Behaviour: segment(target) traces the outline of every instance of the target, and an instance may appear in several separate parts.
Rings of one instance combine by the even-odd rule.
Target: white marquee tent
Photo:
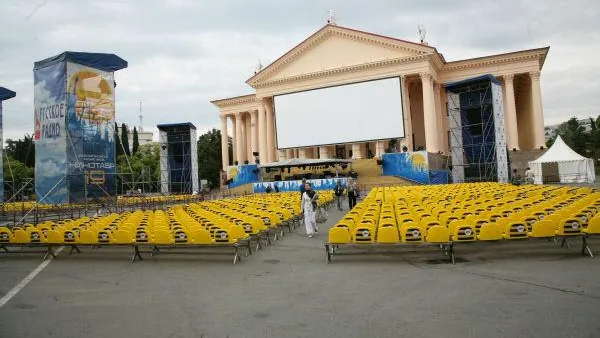
[[[595,172],[593,159],[586,158],[577,153],[573,150],[558,136],[552,146],[539,158],[533,161],[529,162],[529,166],[534,174],[534,182],[537,184],[543,184],[543,168],[546,165],[556,164],[558,168],[558,176],[560,183],[595,183]]]

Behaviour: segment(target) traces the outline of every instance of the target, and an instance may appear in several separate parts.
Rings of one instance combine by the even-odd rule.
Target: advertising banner
[[[116,187],[115,180],[116,165],[114,132],[115,120],[114,81],[113,72],[107,72],[80,65],[72,62],[67,62],[67,119],[68,141],[67,147],[68,169],[68,182],[71,202],[84,201],[86,192],[90,198],[114,195]]]
[[[260,180],[259,174],[259,170],[257,165],[240,165],[236,166],[229,166],[227,169],[227,178],[231,183],[227,184],[229,189],[246,184],[256,182]]]
[[[382,155],[382,171],[384,176],[397,176],[412,181],[420,183],[430,183],[429,176],[429,172],[428,153],[425,151],[417,151],[419,152],[387,153]]]
[[[291,181],[263,182],[253,184],[253,193],[262,193],[266,192],[266,188],[271,185],[272,193],[276,191],[275,186],[279,192],[300,192],[301,180],[293,180]],[[336,186],[338,181],[342,182],[342,187],[346,187],[347,182],[347,178],[343,177],[338,178],[322,179],[311,179],[306,181],[310,183],[313,190],[333,190]]]
[[[68,203],[68,193],[66,176],[67,170],[67,160],[65,156],[66,146],[66,110],[65,91],[66,71],[64,63],[58,63],[34,70],[34,128],[35,154],[35,187],[37,201],[44,204],[59,204]]]

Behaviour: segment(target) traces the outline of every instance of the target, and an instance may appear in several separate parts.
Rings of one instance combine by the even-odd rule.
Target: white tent
[[[556,163],[558,167],[558,176],[560,183],[595,183],[595,172],[593,159],[585,158],[574,151],[558,136],[552,146],[539,158],[533,161],[529,162],[529,166],[534,174],[534,182],[537,184],[543,184],[543,175],[542,168],[544,164]]]

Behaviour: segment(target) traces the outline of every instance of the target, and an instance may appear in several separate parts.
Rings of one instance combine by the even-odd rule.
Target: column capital
[[[422,81],[430,81],[430,82],[434,80],[433,77],[433,75],[429,73],[419,73],[419,75]]]
[[[532,71],[534,72],[530,72],[529,75],[532,81],[533,80],[539,80],[540,78],[541,72],[539,71]]]
[[[505,74],[507,75],[503,75],[503,78],[505,82],[513,82],[514,78],[514,74]]]

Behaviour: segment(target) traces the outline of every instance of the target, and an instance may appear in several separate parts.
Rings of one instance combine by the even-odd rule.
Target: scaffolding
[[[486,76],[467,80],[447,86],[448,94],[448,112],[450,135],[450,146],[452,161],[452,175],[454,183],[496,181],[503,182],[507,181],[507,157],[502,108],[501,91],[494,78],[490,76]]]
[[[178,124],[168,124],[158,125],[159,132],[160,154],[160,175],[161,193],[166,195],[171,194],[191,194],[199,191],[198,182],[197,150],[196,137],[196,129],[194,125],[190,123],[180,123]]]

